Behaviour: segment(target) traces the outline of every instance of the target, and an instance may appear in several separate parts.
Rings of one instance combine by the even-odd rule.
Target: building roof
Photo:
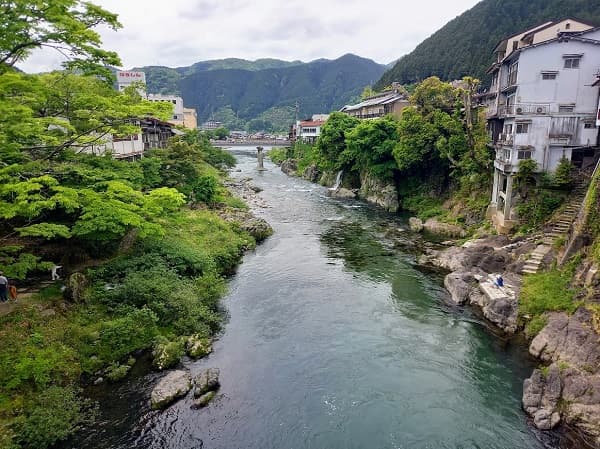
[[[323,121],[317,121],[308,120],[304,121],[300,121],[300,126],[304,127],[315,126],[321,126],[325,124],[327,122]]]
[[[370,106],[383,105],[393,103],[400,100],[407,100],[405,96],[401,94],[394,92],[384,94],[380,94],[376,96],[370,97],[363,101],[357,104],[353,105],[347,105],[342,108],[342,111],[349,111],[361,109],[361,108]]]

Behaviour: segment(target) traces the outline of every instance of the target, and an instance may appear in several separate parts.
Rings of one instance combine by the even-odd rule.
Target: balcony
[[[567,146],[571,145],[572,136],[570,135],[550,135],[549,138],[549,145],[554,146]]]
[[[514,144],[514,135],[512,134],[500,134],[497,141],[495,143],[500,146],[511,146],[511,148]]]
[[[550,112],[550,104],[528,103],[519,103],[515,104],[502,106],[499,111],[499,115],[506,117],[507,116],[516,116],[525,115],[529,116],[534,115],[548,115]]]

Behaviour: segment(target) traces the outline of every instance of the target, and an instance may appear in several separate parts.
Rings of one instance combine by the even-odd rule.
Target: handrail
[[[579,208],[579,210],[575,219],[572,223],[567,234],[566,249],[558,265],[563,265],[571,255],[573,245],[577,236],[580,234],[587,221],[589,211],[586,211],[586,207],[592,190],[591,187],[592,183],[600,183],[600,159],[599,157],[590,179],[590,183],[585,196]]]

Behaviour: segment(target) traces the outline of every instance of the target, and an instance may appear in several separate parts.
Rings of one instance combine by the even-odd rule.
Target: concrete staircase
[[[566,205],[560,213],[554,219],[547,228],[548,230],[543,234],[542,241],[529,255],[521,271],[524,274],[533,274],[537,273],[542,264],[545,257],[552,249],[553,245],[560,239],[566,237],[573,223],[576,219],[585,197],[587,189],[587,182],[580,182],[574,189]]]

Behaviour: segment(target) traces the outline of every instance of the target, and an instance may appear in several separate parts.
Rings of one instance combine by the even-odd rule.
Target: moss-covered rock
[[[198,408],[202,408],[208,405],[209,402],[215,397],[216,393],[215,391],[210,391],[199,397],[194,400],[194,407]]]
[[[189,357],[196,358],[200,358],[206,356],[212,352],[212,347],[210,338],[202,337],[197,334],[188,337],[186,344],[186,352]]]
[[[157,369],[162,370],[177,365],[185,352],[184,347],[184,339],[177,339],[172,341],[165,340],[157,343],[154,348],[153,353],[153,364]]]

